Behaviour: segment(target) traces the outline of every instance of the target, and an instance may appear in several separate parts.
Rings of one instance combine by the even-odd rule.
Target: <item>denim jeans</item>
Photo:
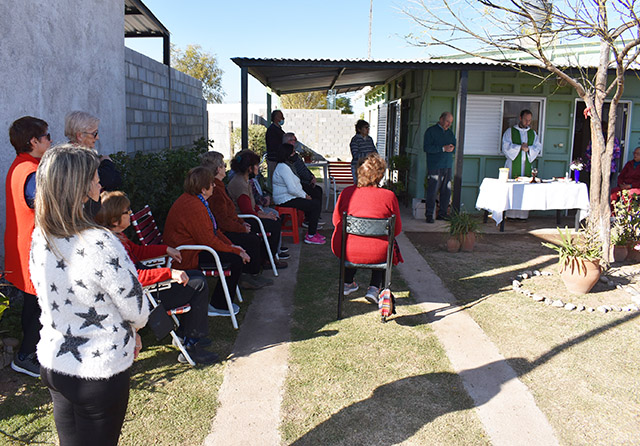
[[[433,217],[435,208],[436,196],[439,192],[439,208],[438,217],[446,217],[451,195],[451,182],[452,168],[440,168],[442,169],[427,170],[427,183],[428,185],[426,193],[425,217]]]

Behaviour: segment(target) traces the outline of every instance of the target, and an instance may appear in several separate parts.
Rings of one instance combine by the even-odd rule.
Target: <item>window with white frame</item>
[[[466,125],[464,145],[464,155],[500,155],[502,135],[508,128],[518,123],[520,112],[525,109],[531,110],[533,116],[531,126],[539,135],[542,142],[542,136],[539,129],[544,119],[544,110],[545,102],[544,98],[492,96],[480,95],[468,95],[467,100]]]

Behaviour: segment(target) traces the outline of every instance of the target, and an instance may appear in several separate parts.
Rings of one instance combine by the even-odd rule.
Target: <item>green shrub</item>
[[[249,139],[248,144],[248,148],[261,156],[266,152],[266,141],[265,137],[267,128],[262,125],[250,125],[248,128],[248,135]],[[236,153],[241,150],[241,128],[240,127],[233,129],[232,137],[233,153]]]
[[[123,152],[119,152],[111,156],[113,161],[121,172],[123,180],[122,189],[128,196],[131,202],[131,209],[135,212],[148,204],[149,205],[158,224],[162,230],[169,210],[174,201],[183,193],[183,185],[186,174],[191,168],[199,165],[199,155],[207,151],[213,142],[202,138],[195,142],[193,147],[174,149],[167,149],[157,152],[137,152],[130,154]]]

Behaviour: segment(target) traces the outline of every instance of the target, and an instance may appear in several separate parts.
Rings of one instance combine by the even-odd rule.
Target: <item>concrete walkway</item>
[[[428,314],[432,315],[431,327],[448,355],[455,372],[460,375],[465,389],[475,402],[477,412],[494,446],[537,445],[557,445],[558,443],[552,428],[545,416],[536,405],[533,397],[526,386],[518,379],[516,374],[476,322],[457,305],[453,296],[403,233],[397,238],[405,261],[397,267],[408,285],[414,298]]]
[[[300,245],[288,244],[290,256],[287,269],[279,270],[279,277],[274,278],[274,285],[259,290],[251,304],[241,327],[233,350],[231,359],[226,368],[223,382],[218,395],[220,406],[213,421],[211,432],[205,439],[204,446],[223,445],[227,446],[240,445],[277,445],[281,443],[279,431],[280,419],[280,408],[288,361],[288,344],[290,340],[290,325],[300,253]],[[262,273],[269,277],[270,273]]]
[[[547,419],[536,405],[532,395],[497,349],[471,317],[454,304],[456,300],[405,236],[398,237],[405,262],[397,267],[409,286],[415,299],[432,318],[431,326],[447,353],[455,372],[460,375],[466,390],[475,402],[477,412],[494,446],[532,445],[557,445],[558,441]],[[282,271],[276,286],[268,287],[257,293],[244,321],[234,348],[231,361],[227,366],[219,395],[220,406],[212,425],[212,430],[205,440],[204,445],[279,445],[280,406],[287,370],[289,331],[293,296],[299,260],[300,246],[290,245],[289,268]]]

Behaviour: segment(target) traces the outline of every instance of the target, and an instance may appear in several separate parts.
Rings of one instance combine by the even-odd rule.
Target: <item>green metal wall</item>
[[[545,82],[528,74],[512,71],[469,71],[468,94],[478,95],[527,96],[546,98],[543,155],[537,159],[540,177],[563,176],[570,166],[573,137],[573,115],[577,96],[571,87],[560,87],[554,78]],[[410,72],[387,85],[387,101],[400,99],[409,105],[405,153],[411,158],[411,168],[409,182],[409,192],[412,197],[424,197],[424,180],[426,169],[426,157],[422,148],[424,131],[430,126],[435,124],[443,111],[450,111],[456,115],[460,73],[454,70],[426,70]],[[497,177],[498,168],[504,166],[504,156],[465,155],[461,196],[463,208],[470,212],[474,211],[480,182],[486,177]],[[623,100],[632,101],[630,125],[631,129],[627,152],[632,153],[634,148],[640,146],[640,79],[633,75],[627,75]]]

